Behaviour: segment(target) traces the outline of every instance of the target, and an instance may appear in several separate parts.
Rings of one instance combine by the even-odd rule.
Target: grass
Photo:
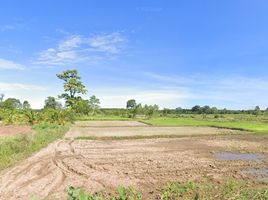
[[[142,193],[137,191],[135,187],[131,186],[127,188],[122,186],[121,185],[118,189],[118,192],[115,194],[108,194],[104,192],[99,192],[92,194],[85,191],[81,188],[77,188],[70,186],[67,191],[68,193],[68,195],[67,200],[111,200],[141,200],[142,198]]]
[[[135,187],[131,186],[127,188],[120,186],[117,192],[114,193],[102,191],[94,193],[87,192],[81,188],[70,187],[67,189],[68,195],[68,200],[137,200],[148,199],[171,200],[212,200],[216,199],[227,200],[268,200],[268,188],[263,186],[257,189],[253,187],[251,183],[243,181],[232,180],[228,180],[223,183],[213,183],[207,180],[202,180],[204,181],[198,183],[191,181],[184,183],[173,182],[169,182],[165,184],[155,191],[150,193],[145,197],[143,197],[142,193],[138,191]]]
[[[156,126],[207,126],[212,127],[227,128],[241,130],[251,131],[257,133],[259,133],[268,134],[268,123],[266,122],[251,121],[235,120],[229,120],[223,119],[225,120],[219,119],[206,119],[186,118],[151,118],[153,119],[143,120],[141,121]]]
[[[34,134],[31,133],[9,137],[1,138],[0,141],[0,170],[8,167],[28,157],[42,148],[47,146],[50,143],[63,136],[66,131],[68,130],[68,126],[63,126],[52,124],[42,123],[44,124],[35,125],[33,126]]]
[[[265,188],[261,188],[257,189],[253,187],[249,183],[241,181],[232,180],[228,180],[222,184],[217,184],[206,181],[198,184],[194,182],[190,181],[186,183],[169,182],[162,188],[158,199],[165,200],[177,199],[190,200],[212,200],[216,199],[227,200],[231,199],[234,200],[268,200],[268,191],[267,187]]]

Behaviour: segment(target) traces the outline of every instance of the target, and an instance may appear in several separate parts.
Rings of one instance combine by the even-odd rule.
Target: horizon
[[[55,75],[67,69],[77,69],[82,80],[89,92],[82,97],[87,98],[95,94],[100,100],[102,108],[125,108],[127,99],[135,99],[138,103],[147,104],[156,104],[163,108],[191,108],[196,105],[216,107],[220,109],[243,110],[253,109],[258,105],[262,110],[268,108],[268,54],[268,29],[265,25],[268,19],[267,11],[268,7],[268,1],[212,1],[206,0],[201,2],[195,1],[134,1],[128,2],[122,1],[68,1],[60,0],[56,2],[49,0],[44,2],[11,0],[1,3],[0,12],[0,93],[5,94],[5,98],[16,98],[29,101],[33,109],[41,109],[47,96],[52,96],[56,97],[63,92],[63,84]]]

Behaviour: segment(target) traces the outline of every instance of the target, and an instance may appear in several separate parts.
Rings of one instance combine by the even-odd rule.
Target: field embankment
[[[0,137],[0,170],[10,166],[28,157],[42,148],[47,146],[50,143],[57,139],[61,138],[68,129],[68,126],[63,126],[52,124],[48,124],[47,123],[43,124],[33,125],[32,129],[28,126],[4,126],[0,127],[0,129],[7,130],[4,135],[8,134],[9,136],[4,137]],[[22,135],[22,129],[24,133]]]

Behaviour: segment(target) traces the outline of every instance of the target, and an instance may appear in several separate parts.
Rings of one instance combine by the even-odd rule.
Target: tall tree
[[[94,95],[90,97],[89,102],[90,107],[92,110],[93,116],[95,113],[100,107],[99,104],[100,106],[100,100]]]
[[[76,102],[82,99],[81,95],[80,97],[79,95],[88,93],[85,87],[81,81],[81,77],[78,75],[78,71],[76,70],[67,70],[62,73],[57,75],[58,78],[64,81],[64,89],[65,93],[64,93],[59,96],[60,98],[64,98],[67,107],[73,107],[73,104],[74,106]]]

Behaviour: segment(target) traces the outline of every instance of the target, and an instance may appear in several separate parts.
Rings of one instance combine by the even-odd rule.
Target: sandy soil
[[[22,125],[23,126],[15,125],[10,125],[8,126],[0,125],[0,137],[2,136],[6,136],[20,134],[30,133],[31,132],[31,128],[30,126]]]
[[[224,179],[230,177],[241,179],[253,178],[248,175],[243,173],[242,170],[250,168],[261,168],[268,165],[268,137],[262,136],[238,135],[224,135],[220,136],[208,136],[188,137],[173,139],[149,139],[127,140],[60,140],[51,144],[46,148],[14,167],[5,170],[0,173],[0,200],[12,199],[25,200],[34,195],[42,199],[65,199],[66,195],[66,188],[71,185],[84,187],[88,191],[95,192],[103,189],[108,190],[114,190],[121,185],[134,185],[144,193],[145,199],[154,198],[156,189],[162,184],[172,180],[183,182],[189,180],[197,180],[203,176],[213,181],[220,182]],[[261,162],[257,161],[232,161],[220,160],[215,157],[215,153],[221,152],[230,151],[241,152],[247,151],[263,154],[263,159]]]
[[[189,127],[185,126],[181,127],[159,127],[149,126],[140,122],[130,121],[88,121],[86,122],[77,122],[70,130],[65,136],[65,138],[88,137],[92,136],[97,137],[101,137],[124,136],[141,136],[164,135],[177,135],[181,136],[186,135],[186,136],[197,135],[208,135],[231,134],[245,134],[245,132],[236,130],[224,129],[208,127]]]

